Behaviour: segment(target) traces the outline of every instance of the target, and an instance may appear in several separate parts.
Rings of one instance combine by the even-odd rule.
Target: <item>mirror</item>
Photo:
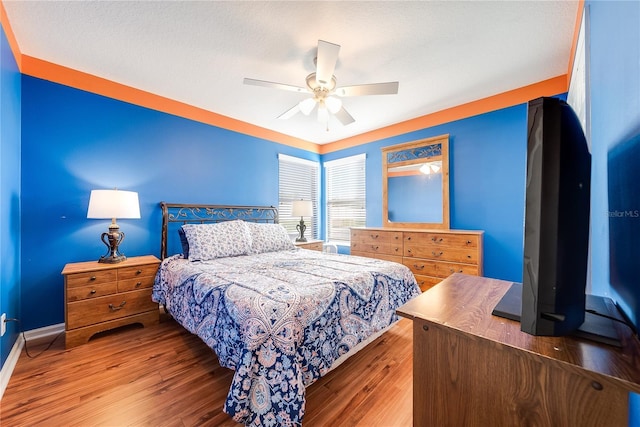
[[[440,136],[382,148],[383,222],[383,227],[408,228],[425,228],[448,229],[450,224],[449,213],[449,163],[448,150],[449,134]]]

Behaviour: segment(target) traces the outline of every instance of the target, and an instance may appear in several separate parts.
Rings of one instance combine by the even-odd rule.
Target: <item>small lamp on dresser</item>
[[[101,238],[102,242],[107,246],[107,253],[97,261],[104,263],[118,263],[126,260],[126,256],[119,252],[119,247],[125,236],[124,232],[121,232],[119,226],[116,222],[116,218],[130,219],[140,219],[140,214],[138,193],[129,191],[114,190],[92,190],[89,203],[87,218],[102,219],[111,219],[112,221],[109,227],[109,231],[102,233]]]
[[[304,235],[306,228],[303,217],[311,217],[313,214],[313,205],[312,201],[304,200],[295,200],[292,204],[292,216],[300,216],[300,223],[296,227],[300,235],[296,238],[296,242],[306,242],[307,240]]]

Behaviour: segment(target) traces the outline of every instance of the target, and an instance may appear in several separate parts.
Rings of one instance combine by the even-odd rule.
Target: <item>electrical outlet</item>
[[[2,336],[5,334],[6,330],[6,313],[3,313],[0,317],[0,336]]]

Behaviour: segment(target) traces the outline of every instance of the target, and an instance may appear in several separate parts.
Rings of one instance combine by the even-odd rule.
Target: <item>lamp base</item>
[[[125,234],[119,231],[119,227],[114,221],[109,228],[109,232],[102,233],[101,238],[102,242],[107,246],[107,253],[100,258],[97,262],[104,263],[115,264],[126,260],[126,255],[119,253],[119,244],[124,240]]]
[[[307,242],[307,240],[304,235],[305,229],[306,231],[306,226],[302,217],[301,216],[300,222],[296,227],[299,233],[299,237],[296,238],[296,242]]]
[[[98,262],[101,263],[106,263],[113,264],[121,262],[126,260],[126,256],[125,255],[107,256],[106,255],[99,258]]]

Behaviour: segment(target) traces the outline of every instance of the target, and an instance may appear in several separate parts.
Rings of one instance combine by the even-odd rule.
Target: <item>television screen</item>
[[[640,317],[640,168],[640,127],[611,149],[608,154],[609,250],[610,283],[612,288],[618,293],[623,310],[635,325],[637,330]]]

